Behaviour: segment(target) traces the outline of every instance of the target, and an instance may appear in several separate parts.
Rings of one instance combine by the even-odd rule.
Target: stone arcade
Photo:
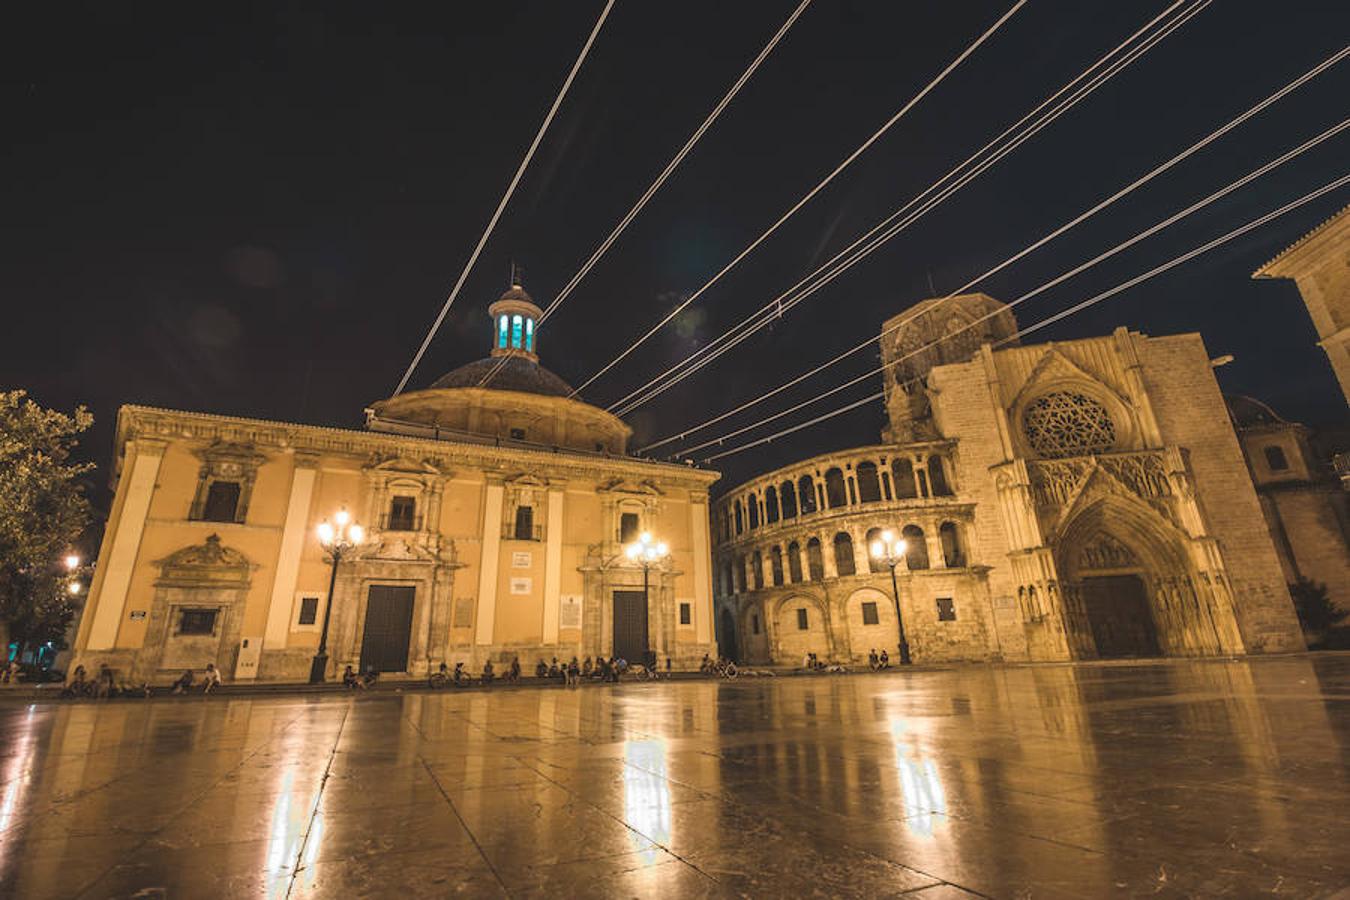
[[[716,473],[626,457],[629,429],[621,420],[573,397],[573,389],[538,363],[534,332],[540,311],[517,284],[492,306],[492,356],[461,367],[430,386],[371,405],[364,432],[126,405],[118,416],[114,502],[73,658],[92,670],[105,660],[124,677],[157,681],[213,661],[233,679],[304,681],[323,625],[330,568],[314,533],[318,523],[344,507],[368,529],[368,539],[338,571],[329,635],[330,679],[347,665],[415,676],[459,660],[476,670],[489,657],[499,665],[517,654],[528,669],[536,659],[619,653],[636,660],[649,651],[687,668],[713,647],[708,491]],[[650,591],[643,595],[643,570],[624,556],[623,547],[648,530],[670,546],[670,555],[650,571]]]
[[[859,662],[873,649],[896,652],[897,633],[889,568],[869,558],[868,546],[885,528],[906,539],[908,550],[898,579],[902,617],[915,660],[1060,660],[1153,655],[1192,656],[1301,650],[1304,645],[1283,574],[1204,345],[1197,334],[1152,337],[1120,327],[1109,336],[1017,347],[1015,321],[1009,308],[980,293],[920,303],[885,324],[882,337],[888,419],[881,444],[805,459],[732,489],[714,508],[718,642],[723,652],[746,661],[798,664],[805,653]]]

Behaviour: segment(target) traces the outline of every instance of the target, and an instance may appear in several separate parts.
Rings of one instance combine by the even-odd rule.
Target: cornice
[[[959,443],[954,439],[935,439],[926,441],[867,445],[819,454],[761,474],[730,488],[720,495],[715,502],[720,505],[727,502],[737,494],[748,490],[761,483],[767,484],[771,482],[776,486],[779,481],[784,480],[789,472],[806,474],[801,471],[812,466],[830,468],[825,463],[854,460],[858,457],[920,452],[953,451]]]
[[[129,440],[210,442],[216,440],[253,444],[260,448],[349,457],[359,467],[368,463],[372,454],[392,454],[429,461],[441,469],[472,468],[501,473],[524,470],[565,477],[593,476],[599,472],[629,476],[635,479],[667,482],[705,490],[721,476],[718,472],[669,463],[559,449],[555,451],[454,441],[158,408],[129,404],[118,409],[115,455],[120,461]]]
[[[1253,272],[1251,278],[1288,277],[1283,274],[1272,269],[1297,251],[1306,246],[1329,229],[1334,223],[1350,214],[1350,205],[1347,205],[1320,223]]]

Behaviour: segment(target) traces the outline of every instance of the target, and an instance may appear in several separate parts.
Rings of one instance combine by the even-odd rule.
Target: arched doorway
[[[1060,575],[1067,636],[1075,658],[1120,658],[1197,655],[1220,652],[1221,646],[1209,599],[1198,594],[1184,543],[1184,536],[1153,510],[1126,499],[1108,495],[1089,504],[1072,517],[1056,541],[1056,567]]]
[[[717,638],[719,654],[723,657],[739,663],[740,661],[736,637],[735,619],[731,611],[724,607],[720,617],[720,626]]]

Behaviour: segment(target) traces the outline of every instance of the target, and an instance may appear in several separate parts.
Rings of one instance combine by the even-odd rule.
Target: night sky
[[[123,402],[359,428],[365,404],[390,395],[471,250],[601,8],[601,1],[428,4],[25,4],[10,10],[3,45],[3,245],[0,274],[6,317],[0,379],[57,408],[87,403],[98,420],[82,451],[106,468],[116,410]],[[919,299],[957,287],[1194,141],[1336,51],[1350,38],[1350,7],[1343,3],[1220,0],[1030,142],[779,323],[629,418],[641,445],[719,412],[877,332],[881,321]],[[543,363],[577,385],[700,285],[872,132],[1006,9],[1010,2],[814,2],[699,146],[539,336]],[[419,387],[488,351],[487,305],[505,289],[512,259],[541,307],[563,286],[788,15],[795,0],[618,2],[524,180],[411,385]],[[1168,4],[1033,1],[777,235],[652,342],[585,392],[590,402],[610,403],[773,297],[1018,118]],[[1224,390],[1259,395],[1289,419],[1343,426],[1347,410],[1292,282],[1249,280],[1253,270],[1350,200],[1342,189],[1202,258],[1040,333],[1038,340],[1103,335],[1121,323],[1151,334],[1201,331],[1211,354],[1237,357],[1219,373]],[[1008,300],[1148,226],[1341,120],[1350,105],[1350,62],[1346,61],[1149,187],[980,286]],[[1017,310],[1023,325],[1143,271],[1346,172],[1350,139],[1344,134],[1236,194]],[[877,441],[883,410],[877,403],[720,464],[725,486],[818,451]],[[809,384],[799,399],[876,363],[872,352]],[[879,381],[842,395],[847,401],[879,388]],[[783,399],[734,424],[781,409]]]

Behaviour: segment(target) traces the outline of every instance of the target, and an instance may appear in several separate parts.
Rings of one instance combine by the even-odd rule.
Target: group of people
[[[13,658],[3,670],[0,670],[0,683],[8,684],[12,683],[16,684],[20,682],[22,677],[22,670],[19,661]]]
[[[827,662],[819,658],[815,652],[809,652],[804,655],[802,666],[809,671],[834,673],[839,674],[847,673],[849,670],[847,666],[837,662]]]
[[[699,669],[700,673],[735,679],[739,673],[736,663],[732,660],[719,655],[715,660],[705,653],[702,658]]]
[[[65,698],[80,698],[103,699],[122,697],[146,698],[152,696],[152,690],[147,681],[136,684],[118,681],[115,672],[107,663],[102,663],[97,678],[90,679],[84,666],[77,665],[62,689],[61,696]],[[201,694],[209,694],[222,684],[222,678],[219,670],[214,663],[207,663],[200,684]],[[189,693],[197,682],[193,669],[186,669],[171,685],[171,693],[176,695]]]
[[[878,671],[890,668],[890,659],[886,650],[882,649],[879,654],[875,649],[871,649],[868,656],[869,668],[874,671]]]
[[[374,666],[370,666],[363,673],[357,673],[349,663],[345,668],[342,679],[344,687],[350,690],[366,690],[378,682],[379,673]]]

